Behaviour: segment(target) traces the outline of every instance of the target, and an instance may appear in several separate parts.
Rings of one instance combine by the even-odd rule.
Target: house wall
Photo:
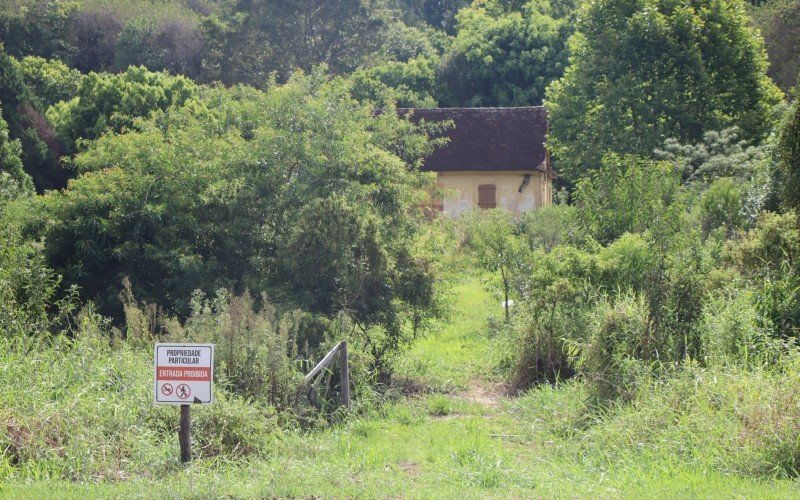
[[[458,218],[464,213],[478,208],[478,186],[485,184],[494,184],[496,188],[496,207],[508,210],[517,216],[524,212],[552,203],[552,180],[544,173],[536,171],[455,171],[457,172],[438,172],[438,184],[440,188],[448,192],[442,203],[444,212],[451,217]],[[526,174],[530,174],[530,179],[520,194],[519,190]]]

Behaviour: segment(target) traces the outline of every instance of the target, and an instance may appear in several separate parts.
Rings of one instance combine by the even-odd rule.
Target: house
[[[548,128],[547,112],[543,107],[515,107],[511,108],[442,108],[397,110],[402,114],[410,113],[411,120],[418,123],[422,120],[429,122],[453,121],[454,126],[443,133],[449,137],[449,144],[437,150],[424,161],[423,170],[436,172],[438,176],[438,187],[449,194],[443,199],[433,199],[429,208],[442,211],[454,219],[475,208],[505,208],[518,217],[521,213],[552,203],[553,181],[554,177],[549,154],[544,145]]]

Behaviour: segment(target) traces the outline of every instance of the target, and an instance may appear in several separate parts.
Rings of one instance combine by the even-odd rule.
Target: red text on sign
[[[187,381],[211,381],[211,372],[210,368],[192,368],[170,367],[165,367],[159,366],[157,369],[157,379],[160,380]]]

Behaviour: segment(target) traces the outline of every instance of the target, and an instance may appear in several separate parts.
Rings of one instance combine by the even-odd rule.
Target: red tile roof
[[[411,121],[438,122],[452,120],[455,126],[443,133],[451,139],[447,145],[435,151],[425,162],[422,170],[439,172],[448,171],[494,171],[498,170],[543,171],[547,170],[545,142],[548,126],[546,110],[542,107],[515,107],[511,108],[439,108],[399,109],[401,115],[411,113]]]

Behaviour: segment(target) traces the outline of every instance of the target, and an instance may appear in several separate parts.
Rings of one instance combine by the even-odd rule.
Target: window
[[[495,184],[484,184],[478,186],[478,206],[483,209],[494,208],[496,207],[496,189]]]

